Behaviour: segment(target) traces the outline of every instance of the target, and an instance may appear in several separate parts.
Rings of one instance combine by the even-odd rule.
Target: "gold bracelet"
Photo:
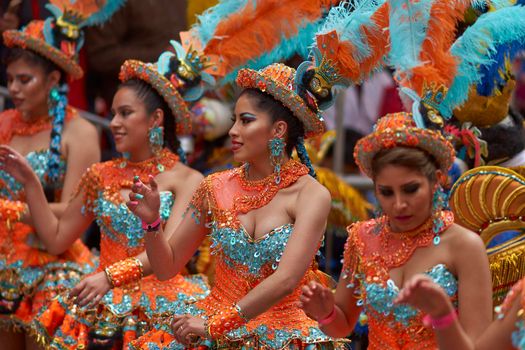
[[[143,276],[143,266],[140,260],[134,257],[132,257],[117,262],[105,268],[105,271],[108,278],[113,287],[120,287],[134,282],[138,282]]]

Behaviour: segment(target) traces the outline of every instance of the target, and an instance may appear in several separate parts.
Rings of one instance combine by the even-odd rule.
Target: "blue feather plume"
[[[126,0],[106,0],[105,4],[97,11],[92,14],[81,23],[79,24],[79,28],[83,28],[89,26],[98,25],[103,23],[107,21],[117,11],[125,4]],[[51,12],[54,18],[59,18],[63,14],[63,10],[53,4],[50,3],[45,5],[46,9]],[[73,5],[76,1],[69,1]]]
[[[525,44],[525,7],[521,6],[504,7],[496,11],[485,13],[470,27],[462,35],[451,47],[451,52],[457,59],[459,63],[456,75],[440,108],[440,113],[447,118],[451,117],[453,109],[460,106],[467,100],[470,87],[479,83],[483,77],[480,67],[489,65],[494,62],[494,58],[500,45],[513,45],[518,44],[522,49]]]
[[[493,95],[496,89],[506,84],[506,75],[501,73],[505,71],[506,60],[512,60],[516,55],[524,50],[524,44],[521,39],[507,44],[494,46],[496,52],[489,64],[481,66],[479,70],[482,77],[480,81],[477,85],[477,92],[482,96],[489,96]]]
[[[433,0],[422,0],[418,1],[408,0],[392,0],[390,3],[390,23],[389,28],[390,32],[391,48],[389,56],[389,63],[399,72],[403,72],[409,75],[411,69],[421,64],[420,57],[423,42],[427,36],[427,31]]]
[[[106,0],[106,4],[98,11],[89,17],[81,26],[81,27],[97,25],[101,24],[107,21],[117,11],[125,4],[126,0]]]
[[[202,14],[198,16],[198,21],[192,28],[199,36],[200,41],[204,47],[214,36],[216,29],[219,23],[233,13],[238,11],[248,5],[248,0],[221,0],[218,4],[208,9]],[[253,0],[251,6],[256,6],[256,2]]]

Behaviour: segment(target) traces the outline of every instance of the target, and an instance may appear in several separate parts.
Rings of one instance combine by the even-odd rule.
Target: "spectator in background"
[[[186,29],[186,0],[128,0],[124,6],[103,27],[93,27],[86,30],[86,44],[87,62],[89,74],[88,79],[88,97],[93,102],[97,96],[102,98],[106,105],[96,105],[95,112],[99,114],[104,114],[110,105],[113,96],[119,83],[118,74],[121,65],[127,59],[135,59],[147,62],[154,62],[161,52],[165,50],[171,39],[178,39],[178,33]]]

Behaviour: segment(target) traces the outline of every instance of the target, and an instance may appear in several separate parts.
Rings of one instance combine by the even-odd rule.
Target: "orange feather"
[[[428,33],[422,45],[422,51],[420,56],[420,60],[423,64],[413,69],[410,78],[401,77],[403,86],[409,87],[421,96],[425,87],[425,83],[431,82],[437,85],[449,86],[453,79],[456,73],[457,62],[450,52],[450,48],[454,41],[456,36],[456,25],[463,17],[465,12],[470,5],[468,1],[460,1],[440,0],[435,2],[431,9],[430,20],[427,32]]]
[[[389,37],[389,32],[382,29],[388,28],[389,18],[389,6],[387,2],[380,6],[372,16],[372,21],[376,24],[375,28],[363,27],[361,29],[368,44],[371,50],[370,55],[361,61],[355,60],[354,55],[356,50],[352,43],[347,41],[340,41],[337,33],[333,31],[316,37],[317,45],[323,56],[335,63],[341,75],[355,82],[360,82],[374,71],[388,51]]]
[[[67,9],[68,10],[76,13],[83,18],[87,18],[94,13],[98,11],[105,5],[108,0],[78,0],[71,3],[71,0],[50,0],[49,2],[59,8],[63,11]]]
[[[304,25],[319,20],[330,7],[337,4],[340,0],[266,0],[260,1],[254,6],[249,5],[237,13],[233,14],[218,25],[213,38],[207,43],[204,53],[208,55],[216,55],[220,56],[226,72],[229,72],[253,59],[261,56],[265,53],[270,51],[280,43],[283,38],[289,38],[297,34]]]

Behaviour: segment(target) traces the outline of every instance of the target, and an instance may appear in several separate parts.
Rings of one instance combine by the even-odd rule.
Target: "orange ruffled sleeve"
[[[82,196],[83,204],[82,214],[86,215],[88,214],[93,215],[94,213],[95,200],[98,198],[98,193],[102,188],[102,183],[100,175],[100,168],[101,164],[99,163],[91,166],[83,175],[72,198],[76,198],[78,195]]]

